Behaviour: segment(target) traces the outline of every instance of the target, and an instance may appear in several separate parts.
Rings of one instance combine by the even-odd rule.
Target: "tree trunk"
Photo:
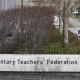
[[[59,0],[58,4],[59,12],[59,30],[62,35],[63,28],[61,16],[61,0]]]
[[[23,0],[21,0],[21,8],[23,8]]]
[[[66,8],[66,3],[64,2],[63,15],[63,36],[64,44],[68,44],[68,18],[69,18],[68,14],[68,10]]]
[[[62,35],[63,28],[61,16],[59,14],[59,30]]]
[[[65,18],[63,21],[63,35],[64,43],[68,44],[68,18]]]

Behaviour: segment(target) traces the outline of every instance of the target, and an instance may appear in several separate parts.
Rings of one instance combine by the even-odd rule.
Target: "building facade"
[[[21,2],[22,0],[0,0],[0,10],[6,10],[16,8],[21,7]],[[49,5],[49,0],[23,0],[23,7],[24,6],[49,6],[50,4]]]
[[[15,8],[15,0],[0,0],[0,10],[6,10]]]
[[[50,0],[23,0],[23,6],[50,6]],[[21,0],[16,0],[15,4],[16,2],[16,7],[20,7],[21,5]]]

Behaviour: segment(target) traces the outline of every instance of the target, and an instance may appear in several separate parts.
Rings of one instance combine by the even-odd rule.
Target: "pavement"
[[[69,31],[77,35],[78,35],[78,30],[80,30],[80,21],[77,19],[71,18],[70,16],[69,21],[69,23],[74,27],[68,28]]]
[[[73,27],[80,27],[80,23],[79,19],[71,18],[70,16],[69,21],[69,23],[73,25]]]
[[[74,34],[78,35],[78,30],[80,30],[80,20],[76,18],[77,19],[70,17],[69,18],[69,24],[72,26],[67,29]],[[58,16],[54,16],[54,25],[58,27],[57,28],[59,28],[58,25],[59,27],[59,20]],[[63,24],[62,23],[62,25],[63,25]]]
[[[36,72],[37,73],[32,73],[26,72],[28,73],[23,72],[25,73],[21,72],[0,72],[0,80],[80,80],[80,73],[54,73],[56,72],[50,73],[38,73]]]

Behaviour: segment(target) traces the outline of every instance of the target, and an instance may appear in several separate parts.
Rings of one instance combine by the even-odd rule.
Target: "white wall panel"
[[[0,10],[6,10],[10,9],[15,8],[15,0],[0,0]]]

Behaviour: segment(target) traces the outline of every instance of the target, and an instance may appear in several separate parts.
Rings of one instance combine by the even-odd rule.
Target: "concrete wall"
[[[34,1],[32,0],[23,0],[23,5],[26,6],[35,6],[35,3],[31,1]],[[16,3],[16,7],[20,7],[21,5],[21,0],[16,0],[15,3]]]
[[[23,5],[26,6],[37,6],[37,5],[39,1],[37,0],[23,0]],[[50,1],[48,0],[44,0],[41,4],[41,6],[45,5],[46,6],[50,6]],[[20,7],[21,5],[21,0],[16,0],[15,4],[16,2],[16,7]]]

